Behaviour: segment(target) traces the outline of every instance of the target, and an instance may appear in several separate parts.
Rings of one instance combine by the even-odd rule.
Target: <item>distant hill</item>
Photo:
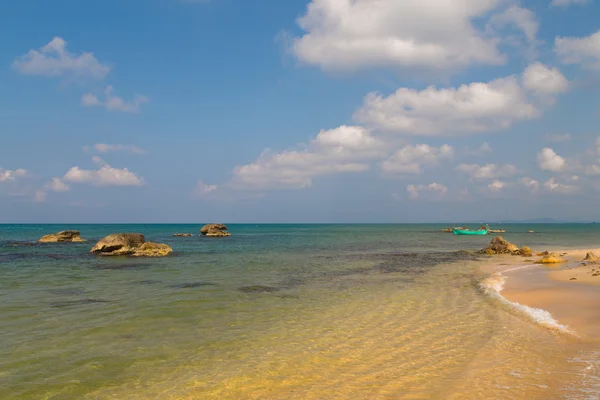
[[[565,223],[566,221],[557,220],[553,218],[536,218],[538,219],[520,220],[504,220],[499,222],[505,224],[518,223],[528,223],[532,224],[547,223]]]

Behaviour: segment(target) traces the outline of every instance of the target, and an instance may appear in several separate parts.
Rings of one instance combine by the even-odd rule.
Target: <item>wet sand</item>
[[[534,263],[541,258],[537,256],[527,258],[511,256],[495,256],[491,258],[489,263],[484,265],[483,271],[488,273],[499,274],[506,277],[501,295],[509,301],[537,309],[548,311],[559,324],[568,326],[576,335],[585,340],[600,341],[600,288],[600,263],[596,264],[582,261],[590,250],[600,255],[600,249],[562,250],[553,250],[549,251],[565,255],[566,263],[544,265]]]

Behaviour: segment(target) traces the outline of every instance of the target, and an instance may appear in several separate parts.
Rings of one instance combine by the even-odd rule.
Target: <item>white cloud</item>
[[[564,76],[557,68],[550,68],[539,62],[537,62],[530,65],[523,73],[523,86],[530,91],[543,95],[551,94],[562,93],[568,90],[569,84],[568,80]]]
[[[590,1],[588,0],[552,0],[550,5],[552,6],[559,7],[566,7],[572,5],[582,5],[586,4]]]
[[[410,68],[426,68],[440,70],[464,67],[474,64],[503,64],[506,58],[498,51],[496,38],[487,37],[474,26],[472,20],[485,16],[495,9],[498,4],[497,0],[481,0],[477,1],[459,0],[312,0],[308,6],[306,14],[297,20],[298,24],[306,33],[298,38],[293,38],[290,44],[290,51],[302,62],[318,66],[326,70],[354,70],[373,67]]]
[[[84,170],[77,166],[72,167],[64,176],[62,180],[72,183],[87,183],[102,186],[141,186],[145,184],[143,179],[139,177],[134,173],[125,168],[122,169],[114,168],[107,164],[105,164],[97,170]]]
[[[457,171],[465,174],[471,177],[471,179],[487,179],[487,180],[513,176],[518,172],[517,167],[511,164],[497,165],[499,164],[487,164],[481,166],[477,164],[461,164],[456,167]]]
[[[498,192],[505,188],[507,185],[506,183],[498,180],[495,180],[487,186],[489,190],[494,192]]]
[[[497,28],[503,28],[509,26],[513,26],[522,31],[529,42],[535,42],[537,33],[539,29],[539,23],[536,18],[535,13],[530,10],[520,7],[516,5],[512,5],[503,11],[492,16],[489,21],[485,30],[492,31]]]
[[[520,178],[519,183],[524,186],[532,192],[536,192],[538,191],[540,187],[540,183],[536,180],[529,177],[525,177],[521,179]]]
[[[81,101],[83,106],[89,107],[98,106],[106,108],[109,111],[118,111],[132,113],[139,113],[141,110],[141,106],[149,101],[147,97],[139,95],[134,96],[134,101],[128,102],[113,94],[114,90],[112,86],[108,86],[105,90],[105,95],[103,100],[101,100],[95,95],[91,93],[84,94]]]
[[[330,130],[323,130],[303,150],[286,150],[279,153],[274,153],[267,149],[252,163],[236,167],[233,172],[233,176],[230,186],[237,189],[302,188],[311,186],[313,177],[326,174],[360,172],[368,170],[370,166],[367,161],[382,157],[387,151],[384,143],[370,134],[366,129],[358,126],[343,126]]]
[[[59,37],[55,37],[46,45],[37,50],[31,50],[26,54],[17,58],[13,63],[13,67],[22,74],[31,75],[38,75],[50,77],[60,77],[64,76],[85,77],[100,79],[104,78],[110,71],[110,67],[99,62],[92,53],[85,52],[78,55],[68,52],[67,47],[67,42],[63,39]]]
[[[584,167],[584,173],[587,175],[591,176],[595,176],[600,175],[600,165],[598,164],[591,164]]]
[[[205,197],[211,193],[213,193],[218,189],[218,185],[209,185],[202,181],[203,180],[198,180],[196,186],[194,190],[194,196],[200,198]]]
[[[548,134],[544,137],[550,142],[554,142],[556,143],[561,142],[565,142],[571,140],[571,135],[567,133],[562,134],[558,133],[553,133],[555,134]]]
[[[434,166],[445,160],[451,160],[454,156],[454,151],[452,147],[448,145],[443,145],[440,147],[435,147],[424,144],[418,144],[416,145],[409,145],[405,146],[396,152],[387,160],[381,162],[381,170],[387,174],[413,175],[417,175],[421,173],[424,166]]]
[[[115,152],[128,152],[134,154],[145,154],[146,152],[142,149],[136,146],[132,145],[110,144],[106,144],[100,143],[93,146],[96,151],[100,153]],[[84,145],[84,151],[89,151],[89,147]],[[88,150],[85,150],[87,148]]]
[[[456,88],[438,88],[431,86],[421,91],[405,87],[386,97],[379,93],[371,93],[366,96],[363,106],[355,113],[354,118],[376,129],[408,135],[460,135],[508,128],[516,122],[540,116],[544,105],[548,105],[550,95],[564,90],[557,75],[558,70],[550,70],[537,63],[525,69],[523,80],[516,76],[501,78],[486,83],[476,82]],[[533,94],[532,89],[543,91],[543,100]],[[545,78],[534,82],[533,77],[541,78]]]
[[[544,148],[537,155],[539,168],[546,171],[558,172],[564,170],[566,167],[566,162],[564,158],[555,153],[553,149],[549,148]]]
[[[51,179],[51,181],[44,186],[45,188],[55,192],[65,192],[70,190],[70,187],[59,178],[55,177]]]
[[[445,195],[449,189],[445,185],[437,183],[432,183],[428,185],[416,185],[412,184],[407,186],[407,190],[409,194],[409,199],[416,199],[420,197],[423,192],[427,192],[433,194],[435,194],[440,197]]]
[[[7,170],[0,168],[0,182],[13,181],[19,178],[26,177],[28,174],[27,170],[23,169],[9,170]]]
[[[600,68],[600,31],[585,37],[556,37],[554,49],[561,61],[566,64],[580,64],[585,67],[596,69]]]
[[[548,181],[544,183],[544,186],[548,191],[563,194],[572,194],[578,191],[579,188],[575,186],[558,183],[554,177],[551,177]]]

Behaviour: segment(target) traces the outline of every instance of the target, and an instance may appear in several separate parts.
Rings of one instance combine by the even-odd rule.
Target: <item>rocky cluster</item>
[[[531,257],[533,254],[532,250],[527,246],[520,248],[516,245],[509,242],[500,236],[495,236],[490,243],[488,247],[480,251],[483,254],[493,255],[506,254],[521,256],[526,257]]]
[[[135,233],[122,233],[118,234],[112,234],[99,241],[90,251],[90,253],[105,256],[122,256],[147,257],[156,257],[167,256],[173,251],[171,247],[165,244],[146,242],[143,234]]]
[[[231,236],[231,234],[228,230],[227,226],[223,224],[207,224],[201,228],[200,232],[202,236],[213,237],[222,237]]]
[[[80,231],[74,230],[67,230],[65,231],[61,231],[56,233],[43,236],[39,241],[41,243],[61,243],[65,242],[80,243],[87,241],[80,236]]]

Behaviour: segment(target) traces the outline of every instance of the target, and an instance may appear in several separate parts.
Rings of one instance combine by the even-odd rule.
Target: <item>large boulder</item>
[[[43,236],[38,242],[45,243],[55,243],[70,242],[74,242],[79,243],[86,242],[86,240],[80,237],[80,231],[74,230],[69,230],[65,231],[61,231],[56,233]]]
[[[555,264],[562,263],[567,261],[558,254],[556,253],[552,253],[545,255],[535,263],[544,264]]]
[[[493,255],[498,254],[513,254],[519,251],[518,246],[509,242],[500,236],[495,236],[492,240],[487,248],[482,250],[481,253]]]
[[[231,234],[228,230],[227,226],[223,224],[208,224],[203,226],[200,231],[201,235],[209,237],[220,237],[231,236]]]
[[[153,257],[160,256],[166,256],[172,252],[172,248],[167,245],[150,242],[146,242],[143,234],[135,233],[123,233],[119,234],[112,234],[99,241],[89,252],[101,255],[106,255],[117,256],[121,255],[140,256],[149,256]]]

